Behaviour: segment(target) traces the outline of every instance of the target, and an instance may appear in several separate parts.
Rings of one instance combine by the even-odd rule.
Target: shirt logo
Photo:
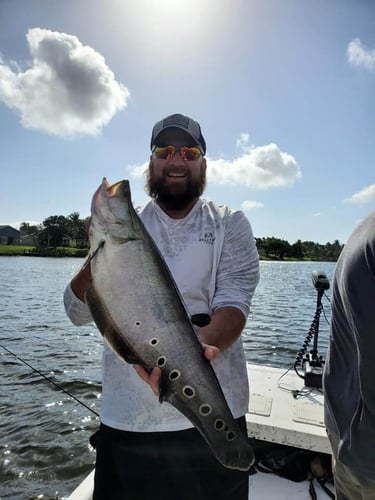
[[[215,237],[213,233],[211,232],[205,232],[204,235],[199,238],[199,242],[207,243],[208,244],[213,244],[215,240]]]

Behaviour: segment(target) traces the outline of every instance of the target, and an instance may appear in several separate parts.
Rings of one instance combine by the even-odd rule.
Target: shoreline
[[[4,256],[9,257],[23,256],[36,257],[52,257],[56,258],[71,257],[85,258],[87,256],[89,249],[81,249],[66,247],[36,249],[35,247],[24,247],[14,248],[17,246],[11,246],[8,250],[6,245],[2,246],[0,244],[0,257]],[[278,258],[273,258],[261,255],[259,257],[260,261],[277,262],[337,262],[332,260],[304,258],[299,259],[292,257],[286,257],[282,259]]]
[[[85,248],[57,247],[57,248],[50,247],[46,248],[38,248],[31,246],[5,245],[0,245],[0,256],[21,256],[44,257],[54,257],[58,258],[65,257],[76,257],[83,258],[87,256],[89,249]]]

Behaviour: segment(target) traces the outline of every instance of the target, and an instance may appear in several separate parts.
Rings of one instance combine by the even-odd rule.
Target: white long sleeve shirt
[[[148,231],[159,248],[183,297],[186,307],[191,315],[202,313],[211,314],[216,309],[226,306],[237,307],[247,318],[252,297],[259,279],[259,259],[251,227],[243,213],[200,199],[184,219],[172,219],[152,200],[138,213]],[[104,341],[102,376],[103,383],[101,420],[104,424],[117,429],[142,432],[180,430],[192,427],[191,422],[168,403],[160,404],[148,385],[141,380],[132,366],[120,360]],[[249,391],[246,364],[241,338],[239,338],[221,354],[212,364],[233,414],[235,418],[242,416],[248,411]],[[81,325],[93,321],[87,305],[78,299],[69,284],[65,290],[64,301],[67,314],[74,324]]]

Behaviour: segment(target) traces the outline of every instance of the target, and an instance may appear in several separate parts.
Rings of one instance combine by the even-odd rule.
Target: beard
[[[194,200],[200,197],[204,191],[206,184],[206,174],[204,169],[202,168],[198,179],[193,179],[190,171],[187,171],[186,183],[182,186],[171,186],[166,182],[167,176],[167,171],[164,172],[162,177],[156,178],[155,177],[152,163],[150,163],[146,178],[146,190],[150,196],[169,209],[179,210],[184,208]]]

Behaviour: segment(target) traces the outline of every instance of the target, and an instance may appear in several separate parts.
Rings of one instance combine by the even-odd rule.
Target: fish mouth
[[[106,184],[105,186],[103,181],[103,185],[106,189],[108,198],[109,197],[115,197],[120,189],[123,190],[126,195],[130,193],[130,190],[128,181],[122,180],[110,186],[109,185],[107,181],[107,186]]]
[[[93,196],[91,206],[91,213],[97,215],[98,219],[108,223],[115,223],[116,219],[115,215],[111,213],[113,211],[107,207],[104,214],[102,211],[102,204],[106,205],[107,202],[112,203],[112,199],[116,201],[116,198],[128,202],[131,198],[129,180],[121,180],[112,185],[111,186],[105,177],[104,177],[101,184]]]

